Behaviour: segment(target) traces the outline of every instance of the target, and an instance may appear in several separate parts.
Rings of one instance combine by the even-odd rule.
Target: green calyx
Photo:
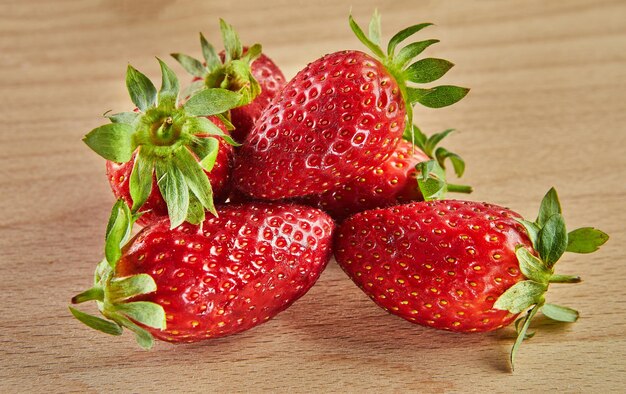
[[[142,328],[139,324],[149,327],[162,330],[166,328],[165,313],[163,307],[155,303],[143,301],[131,301],[135,297],[156,291],[156,284],[153,278],[147,274],[139,274],[128,277],[115,277],[115,271],[116,265],[122,255],[122,248],[130,237],[133,224],[137,218],[130,210],[123,200],[118,200],[112,210],[105,237],[105,257],[96,268],[93,287],[75,296],[71,300],[72,304],[77,304],[89,301],[96,301],[99,310],[106,319],[91,315],[71,307],[69,309],[73,316],[83,323],[92,328],[111,335],[121,335],[124,327],[134,332],[138,343],[145,349],[151,348],[154,342],[153,337],[146,329]]]
[[[444,199],[448,192],[453,192],[469,194],[473,191],[472,186],[452,184],[448,183],[446,178],[445,165],[446,159],[450,160],[454,168],[455,173],[457,177],[461,177],[465,169],[465,162],[460,156],[442,147],[436,146],[445,138],[455,130],[449,129],[440,133],[436,133],[428,138],[415,124],[411,128],[407,129],[403,137],[414,145],[420,148],[431,160],[421,162],[416,165],[418,187],[425,201],[438,200]]]
[[[562,215],[561,206],[555,189],[551,188],[542,200],[538,217],[534,222],[523,220],[518,220],[525,228],[532,244],[533,251],[519,244],[516,249],[516,255],[519,262],[520,270],[527,279],[517,283],[504,292],[493,305],[495,309],[506,310],[516,315],[527,310],[525,315],[516,321],[516,327],[518,335],[510,356],[511,367],[514,369],[515,356],[523,340],[535,335],[526,333],[531,322],[538,311],[542,311],[543,315],[554,320],[564,322],[575,322],[578,318],[578,312],[570,308],[546,303],[545,296],[551,283],[577,283],[581,281],[580,277],[571,275],[563,275],[554,273],[554,266],[564,252],[583,253],[590,253],[595,251],[608,240],[609,236],[600,230],[588,227],[575,230],[568,233]]]
[[[137,108],[137,112],[124,112],[105,116],[112,122],[94,129],[85,136],[84,141],[89,147],[105,159],[119,163],[129,162],[135,154],[135,163],[130,176],[130,193],[133,201],[132,212],[137,213],[150,195],[154,174],[157,178],[159,189],[167,205],[171,226],[175,227],[186,221],[197,224],[204,220],[205,209],[216,215],[213,203],[211,184],[203,171],[210,171],[214,165],[219,145],[215,137],[220,137],[232,145],[237,144],[215,124],[205,117],[214,115],[230,125],[223,114],[238,105],[241,99],[241,94],[220,88],[206,89],[192,96],[183,104],[179,104],[179,82],[173,71],[158,58],[162,74],[161,89],[157,92],[155,86],[146,76],[129,65],[126,76],[126,83],[131,99]]]
[[[411,130],[412,120],[412,107],[418,103],[429,108],[439,108],[448,106],[457,102],[467,95],[470,89],[456,86],[444,85],[427,88],[420,88],[408,83],[421,84],[433,82],[441,78],[453,67],[453,63],[443,59],[431,58],[416,59],[425,49],[439,41],[433,39],[411,43],[396,52],[397,47],[408,38],[423,29],[433,24],[423,23],[407,27],[394,35],[388,43],[386,53],[380,46],[381,31],[380,16],[376,10],[370,21],[368,34],[367,36],[350,15],[349,20],[350,27],[360,41],[381,61],[396,80],[406,103],[407,121],[406,120],[407,130]]]
[[[191,84],[185,95],[190,95],[202,89],[220,88],[239,93],[241,97],[236,106],[243,106],[248,104],[256,98],[261,92],[260,84],[252,74],[250,65],[261,55],[262,49],[261,44],[254,44],[245,51],[237,33],[231,25],[220,19],[220,28],[225,50],[224,61],[220,58],[214,48],[200,32],[200,41],[204,62],[187,55],[179,53],[174,53],[170,55],[179,62],[183,68],[198,80]]]

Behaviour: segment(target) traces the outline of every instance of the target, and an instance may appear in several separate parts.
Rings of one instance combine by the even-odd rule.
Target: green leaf
[[[470,89],[455,86],[443,85],[432,88],[429,93],[421,97],[417,101],[421,104],[430,108],[442,108],[453,104],[457,102],[467,95]]]
[[[94,300],[99,301],[104,301],[104,292],[100,286],[97,285],[73,297],[70,301],[74,304],[77,304],[85,302]]]
[[[190,194],[190,200],[189,207],[187,215],[187,222],[198,225],[202,223],[205,219],[206,215],[205,214],[205,209],[194,194]]]
[[[518,260],[520,269],[526,278],[539,283],[547,284],[552,274],[551,270],[549,270],[541,260],[530,253],[530,251],[521,245],[516,248],[515,254]]]
[[[176,166],[183,175],[188,188],[191,190],[203,207],[217,216],[213,201],[213,194],[211,185],[206,174],[203,170],[201,166],[187,149],[179,149],[174,157],[175,163]]]
[[[231,136],[225,133],[216,125],[210,120],[204,117],[195,118],[189,119],[185,126],[190,134],[199,135],[208,134],[206,135],[218,136],[222,138],[229,144],[235,146],[240,146],[241,144],[237,143]]]
[[[608,241],[609,237],[608,235],[600,230],[590,227],[584,227],[572,231],[568,233],[568,243],[566,251],[576,253],[591,253],[596,251],[601,246]]]
[[[563,322],[567,322],[572,323],[577,321],[579,317],[579,313],[574,309],[553,304],[545,303],[542,308],[542,313],[547,317],[553,320]]]
[[[129,186],[130,195],[133,202],[131,210],[133,213],[138,211],[147,200],[152,190],[154,163],[152,159],[144,153],[143,149],[140,149],[136,156],[134,165],[130,175]]]
[[[175,109],[180,89],[178,78],[171,68],[165,63],[161,59],[157,58],[161,67],[162,77],[162,82],[158,97],[159,105],[172,110]]]
[[[223,114],[219,114],[215,116],[220,119],[221,122],[225,125],[226,129],[231,131],[235,129],[235,128],[231,121]]]
[[[134,331],[136,341],[139,345],[141,347],[146,350],[148,350],[152,348],[154,344],[154,339],[152,335],[146,330],[142,329],[138,326],[136,327],[140,328]]]
[[[171,228],[175,228],[184,222],[186,217],[189,204],[189,192],[183,175],[179,169],[171,163],[166,163],[156,162],[156,168],[157,182],[162,195],[167,205]]]
[[[235,59],[240,59],[243,52],[243,48],[240,40],[237,33],[232,26],[227,23],[222,19],[220,19],[220,28],[224,44],[225,52],[225,63]]]
[[[407,99],[410,104],[413,105],[419,102],[425,98],[427,96],[433,92],[433,89],[428,89],[408,87],[406,88],[407,92]]]
[[[165,312],[162,306],[153,302],[141,301],[137,301],[137,302],[123,303],[115,305],[115,310],[122,313],[137,322],[149,327],[162,330],[166,328],[166,323]]]
[[[190,74],[196,77],[200,78],[204,78],[208,71],[202,63],[198,60],[190,56],[180,53],[172,53],[171,56]]]
[[[152,293],[157,290],[157,286],[153,278],[149,275],[144,273],[122,278],[115,278],[110,281],[107,287],[107,292],[108,298],[112,303],[117,303],[139,295]]]
[[[198,157],[200,161],[199,162],[202,167],[205,171],[210,172],[214,166],[219,150],[219,141],[215,138],[210,137],[208,138],[198,138],[195,142],[191,147],[194,152]]]
[[[537,249],[542,259],[550,269],[558,260],[566,250],[568,242],[568,238],[563,218],[561,214],[558,213],[551,216],[545,223],[538,234]]]
[[[455,64],[443,59],[433,58],[426,58],[415,62],[408,67],[404,72],[405,78],[410,81],[417,83],[427,83],[432,82],[440,78],[448,72]]]
[[[404,68],[409,62],[423,52],[427,48],[432,45],[440,41],[435,39],[431,39],[429,40],[421,41],[412,43],[401,49],[398,54],[393,60],[396,65],[400,68]]]
[[[423,197],[424,201],[438,200],[444,198],[447,191],[447,185],[445,179],[445,172],[434,159],[424,162],[418,163],[415,168],[420,173],[417,178],[418,182],[418,186]]]
[[[388,44],[387,52],[389,56],[393,56],[397,45],[412,35],[418,32],[424,28],[432,25],[432,23],[423,23],[421,24],[414,25],[406,28],[395,34],[391,39]]]
[[[538,234],[540,229],[539,228],[535,223],[522,219],[518,219],[516,218],[515,220],[524,226],[531,241],[534,249],[537,249],[537,242]]]
[[[425,144],[424,151],[427,155],[431,157],[433,156],[433,152],[436,146],[451,133],[455,130],[453,129],[448,129],[442,132],[433,134],[432,136],[427,139]]]
[[[540,308],[536,306],[528,311],[525,318],[524,317],[523,324],[521,330],[519,330],[517,338],[515,343],[512,348],[510,356],[511,367],[514,371],[515,359],[516,355],[523,341],[527,337],[526,333],[529,327],[532,320],[536,314],[539,309]]]
[[[380,45],[381,31],[381,17],[376,8],[369,23],[369,33],[368,35],[371,42],[378,46]]]
[[[520,334],[523,327],[523,324],[521,323],[525,322],[526,318],[527,317],[522,317],[524,318],[520,318],[516,319],[515,323],[515,328],[516,332],[518,335]],[[535,336],[535,332],[530,333],[526,332],[524,339],[529,339]]]
[[[132,228],[132,222],[130,210],[126,204],[121,198],[113,206],[106,231],[105,242],[105,257],[110,266],[114,269],[122,254],[121,249],[130,236]]]
[[[199,80],[193,82],[183,89],[181,93],[181,98],[182,96],[184,100],[186,100],[198,92],[206,88],[205,81],[203,80]]]
[[[94,287],[101,287],[101,284],[106,283],[107,277],[111,275],[112,271],[111,267],[105,257],[97,264],[94,274]],[[103,294],[103,290],[101,288],[100,290]],[[105,296],[102,294],[102,298]]]
[[[202,51],[207,67],[210,71],[214,71],[216,69],[221,66],[222,63],[214,48],[206,39],[202,33],[200,33],[200,38]]]
[[[242,59],[245,63],[250,64],[254,62],[255,60],[259,58],[262,53],[262,48],[261,44],[256,43],[249,47],[242,58]]]
[[[120,112],[122,113],[118,113],[110,115],[104,115],[113,123],[120,123],[125,124],[132,125],[135,121],[140,115],[140,113],[136,112]]]
[[[103,319],[80,311],[74,308],[68,307],[73,316],[84,324],[92,328],[107,334],[112,335],[118,336],[122,334],[123,330],[121,326],[114,322]]]
[[[130,65],[128,65],[126,77],[126,84],[132,101],[140,110],[144,112],[149,108],[155,105],[157,96],[157,90],[151,81],[143,74]]]
[[[562,212],[561,207],[556,190],[553,186],[546,194],[543,198],[541,203],[540,208],[539,214],[535,222],[539,227],[539,228],[543,227],[545,223],[549,218],[555,214],[561,214]]]
[[[472,193],[472,187],[465,185],[459,185],[447,183],[444,169],[440,165],[436,160],[430,160],[424,162],[418,163],[415,167],[419,174],[417,178],[418,186],[423,198],[425,201],[440,200],[444,198],[448,192],[467,193]]]
[[[381,59],[386,58],[381,48],[376,44],[366,37],[365,34],[353,18],[352,15],[349,15],[349,24],[356,37],[378,57]]]
[[[440,165],[445,169],[445,160],[449,159],[453,166],[455,173],[457,177],[462,177],[465,170],[465,163],[463,159],[457,154],[449,151],[442,147],[438,147],[435,152],[435,157]]]
[[[207,116],[219,114],[227,111],[237,106],[241,99],[241,94],[224,89],[216,88],[209,88],[201,91],[194,95],[184,104],[184,108],[190,116]]]
[[[92,150],[107,160],[119,163],[128,162],[131,158],[133,152],[136,148],[133,138],[134,128],[128,124],[122,123],[111,123],[95,128],[86,135],[83,140]]]
[[[247,91],[247,97],[241,101],[246,105],[253,101],[260,94],[262,90],[260,84],[251,72],[248,72],[248,77],[249,85],[247,89],[241,89]]]
[[[152,348],[154,343],[154,339],[152,335],[148,331],[134,323],[124,315],[120,313],[114,313],[113,318],[117,321],[123,326],[134,332],[136,341],[143,349],[148,350]]]
[[[518,314],[534,304],[538,304],[543,302],[543,296],[547,289],[547,285],[530,280],[528,280],[519,282],[512,286],[500,296],[494,304],[493,308],[501,310],[507,310],[514,314]]]

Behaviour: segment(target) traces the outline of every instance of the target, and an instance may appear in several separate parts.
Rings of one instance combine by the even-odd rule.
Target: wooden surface
[[[443,41],[428,52],[458,64],[444,81],[473,88],[469,96],[456,106],[439,110],[416,110],[416,121],[429,133],[452,127],[460,130],[446,145],[464,156],[468,164],[466,181],[476,187],[472,198],[506,205],[533,218],[541,197],[552,184],[558,188],[570,228],[593,224],[613,236],[597,255],[569,255],[559,263],[561,272],[581,274],[584,284],[553,287],[549,299],[581,310],[581,321],[568,327],[537,320],[538,334],[522,346],[515,375],[508,372],[507,357],[514,330],[508,328],[491,334],[459,335],[422,328],[385,313],[356,288],[333,261],[315,287],[295,305],[270,322],[240,335],[188,346],[159,343],[151,353],[139,350],[130,334],[114,339],[86,328],[72,318],[66,309],[70,296],[86,287],[102,251],[103,231],[113,198],[105,178],[103,161],[83,145],[80,137],[102,122],[103,111],[131,109],[123,78],[127,61],[158,79],[156,56],[166,59],[173,50],[199,55],[197,31],[203,30],[212,42],[219,43],[217,20],[220,15],[236,26],[245,42],[259,41],[289,77],[320,55],[344,48],[362,49],[347,27],[348,1],[246,1],[233,6],[209,1],[2,1],[0,8],[0,209],[0,392],[211,392],[267,391],[276,392],[462,392],[558,389],[569,392],[626,391],[626,348],[625,325],[626,231],[626,3],[622,1],[371,1],[353,2],[356,19],[365,24],[376,5],[382,14],[385,37],[410,24],[429,20],[438,24],[419,36]]]

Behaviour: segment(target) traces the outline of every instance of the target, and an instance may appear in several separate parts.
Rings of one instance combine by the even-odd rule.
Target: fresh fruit
[[[348,218],[338,231],[335,244],[335,256],[338,263],[356,284],[382,308],[407,320],[440,329],[464,332],[489,331],[508,325],[522,312],[528,310],[526,316],[520,319],[519,336],[513,349],[511,363],[519,345],[525,336],[531,319],[540,310],[548,317],[556,320],[574,322],[579,314],[572,309],[545,303],[545,295],[550,283],[574,283],[580,281],[580,277],[554,274],[554,265],[565,251],[580,253],[593,252],[608,239],[607,235],[593,228],[583,228],[567,233],[556,192],[552,188],[543,199],[538,218],[534,223],[526,221],[513,211],[492,204],[452,200],[419,202],[363,212]]]
[[[132,100],[137,107],[135,112],[124,112],[107,116],[112,123],[96,128],[85,136],[84,142],[97,153],[109,161],[108,173],[112,188],[117,197],[122,197],[132,208],[132,212],[151,210],[146,219],[153,220],[165,214],[164,204],[173,228],[184,222],[201,223],[205,216],[205,209],[215,214],[213,195],[224,196],[228,195],[228,171],[231,159],[231,149],[223,145],[222,139],[230,144],[236,144],[225,130],[223,113],[234,107],[241,100],[241,94],[224,89],[206,89],[194,95],[183,105],[178,104],[179,82],[172,70],[159,59],[162,75],[162,85],[158,94],[152,82],[144,75],[129,65],[126,77],[126,84]],[[144,225],[149,220],[143,219]]]
[[[73,304],[95,299],[105,320],[71,308],[73,315],[89,326],[110,334],[120,335],[124,326],[134,332],[142,347],[151,348],[154,338],[170,342],[193,342],[232,334],[249,329],[270,319],[304,295],[319,277],[330,257],[334,223],[326,214],[315,208],[284,204],[259,203],[218,207],[219,217],[209,217],[199,226],[185,223],[171,230],[167,218],[146,227],[126,244],[131,232],[133,218],[127,206],[120,199],[114,207],[107,231],[105,257],[96,270],[94,287],[74,297]]]
[[[453,130],[447,130],[428,138],[416,127],[413,134],[421,138],[417,146],[406,140],[401,140],[396,148],[388,159],[370,171],[321,195],[313,195],[302,198],[303,202],[323,209],[338,221],[342,221],[349,216],[362,211],[414,201],[424,200],[424,194],[420,191],[421,181],[419,164],[429,161],[438,155],[439,160],[438,167],[442,166],[445,159],[450,158],[453,163],[458,176],[462,176],[464,169],[464,162],[459,156],[440,147],[435,149],[436,144]],[[446,184],[447,190],[467,193],[471,192],[471,188],[467,186]],[[426,172],[431,177],[439,175],[441,178],[441,171],[434,174],[432,168]]]
[[[220,19],[220,27],[225,49],[217,55],[214,48],[200,32],[200,39],[204,62],[183,54],[177,53],[171,54],[194,78],[189,91],[193,92],[207,88],[222,88],[241,93],[242,97],[238,107],[231,109],[229,116],[234,128],[231,134],[236,141],[243,141],[263,111],[280,90],[285,83],[285,78],[281,70],[271,59],[261,52],[261,46],[256,44],[249,48],[242,45],[238,35],[231,25]]]
[[[352,180],[340,185],[336,188],[322,194],[303,197],[307,204],[319,207],[327,212],[336,220],[341,221],[355,213],[367,210],[422,199],[418,187],[415,166],[419,163],[430,159],[424,152],[407,141],[401,140],[396,148],[388,159],[373,169]]]
[[[397,44],[430,24],[415,25],[401,31],[390,40],[386,55],[380,47],[380,19],[376,13],[370,24],[370,35],[368,39],[350,16],[350,24],[357,37],[375,54],[376,58],[359,51],[342,51],[327,55],[311,63],[297,74],[281,91],[265,110],[244,142],[236,160],[233,178],[237,187],[254,198],[274,200],[324,193],[373,169],[391,155],[412,117],[411,105],[418,103],[435,108],[453,104],[466,95],[468,89],[451,86],[442,86],[426,89],[408,86],[408,82],[425,83],[439,79],[452,67],[452,63],[440,59],[426,58],[407,65],[427,47],[437,41],[431,40],[410,44],[395,54]]]

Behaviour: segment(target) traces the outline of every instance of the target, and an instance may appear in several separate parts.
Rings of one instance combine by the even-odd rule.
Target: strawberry
[[[440,147],[435,150],[435,145],[453,130],[447,130],[428,138],[418,129],[414,126],[414,135],[422,137],[417,146],[406,140],[401,140],[396,148],[388,159],[370,171],[321,195],[306,196],[301,200],[309,205],[316,206],[327,211],[336,221],[342,221],[347,217],[355,213],[376,208],[390,206],[417,200],[423,200],[424,196],[420,189],[424,184],[419,176],[421,166],[417,165],[429,161],[437,155],[439,159],[439,166],[443,166],[443,160],[449,157],[452,161],[457,172],[457,176],[462,176],[464,169],[464,162],[459,156]],[[446,185],[448,190],[467,193],[472,191],[470,187],[459,185]],[[439,177],[444,169],[437,167]],[[433,167],[427,173],[432,173]]]
[[[511,363],[533,316],[540,310],[548,317],[556,320],[574,322],[579,314],[572,309],[545,303],[545,295],[550,283],[574,283],[580,281],[580,277],[554,274],[554,264],[565,251],[584,253],[593,252],[608,239],[607,235],[593,228],[583,228],[567,233],[556,192],[552,188],[543,200],[539,216],[535,222],[526,221],[513,211],[492,204],[451,200],[421,202],[362,212],[347,219],[339,229],[335,245],[335,259],[356,284],[382,308],[412,322],[440,329],[463,332],[489,331],[509,325],[522,312],[529,310],[521,320],[518,340],[513,348]]]
[[[333,221],[318,209],[302,206],[265,203],[223,206],[218,208],[219,217],[209,217],[199,226],[185,223],[171,230],[167,218],[146,227],[125,245],[132,226],[131,212],[120,199],[113,210],[107,231],[105,258],[96,271],[95,286],[73,298],[73,304],[95,299],[105,320],[71,308],[72,313],[81,321],[91,327],[110,334],[120,335],[123,326],[135,332],[139,344],[146,348],[152,347],[153,338],[170,342],[193,342],[238,333],[267,321],[288,307],[309,290],[319,277],[330,257]]]
[[[124,112],[107,116],[112,123],[94,129],[85,136],[84,141],[89,147],[108,161],[107,171],[115,195],[124,199],[131,207],[133,212],[150,211],[142,220],[143,225],[164,216],[168,215],[173,228],[184,222],[199,223],[204,219],[206,209],[215,214],[213,198],[214,192],[221,199],[227,197],[229,184],[228,180],[232,157],[232,148],[224,145],[224,140],[232,145],[236,144],[226,132],[224,122],[229,123],[222,114],[239,103],[243,95],[223,89],[206,89],[194,95],[183,105],[178,104],[179,82],[172,70],[159,59],[162,75],[162,85],[158,94],[152,82],[144,75],[129,65],[126,77],[126,84],[132,100],[138,109],[133,112]]]
[[[324,193],[373,169],[392,154],[412,116],[412,105],[417,103],[436,108],[452,104],[466,95],[468,89],[450,86],[442,86],[426,89],[407,86],[408,82],[425,83],[433,81],[443,76],[453,64],[441,59],[426,58],[408,65],[414,57],[437,40],[431,40],[410,44],[396,54],[395,49],[399,43],[430,24],[415,25],[401,31],[390,40],[386,55],[379,45],[380,29],[379,18],[376,13],[370,25],[370,38],[366,37],[354,20],[349,18],[352,29],[359,39],[374,53],[375,58],[360,51],[342,51],[327,55],[311,63],[297,74],[279,93],[265,110],[244,142],[237,157],[233,176],[237,187],[254,198],[275,200]]]
[[[234,127],[232,137],[238,141],[243,141],[264,109],[279,91],[285,83],[285,78],[281,70],[271,59],[261,52],[261,46],[256,44],[249,48],[242,45],[238,35],[231,25],[220,19],[220,27],[225,49],[217,55],[214,48],[200,32],[200,39],[204,63],[192,57],[179,53],[171,54],[194,78],[190,91],[195,91],[208,88],[222,88],[242,93],[242,99],[236,108],[230,110],[230,120]]]

